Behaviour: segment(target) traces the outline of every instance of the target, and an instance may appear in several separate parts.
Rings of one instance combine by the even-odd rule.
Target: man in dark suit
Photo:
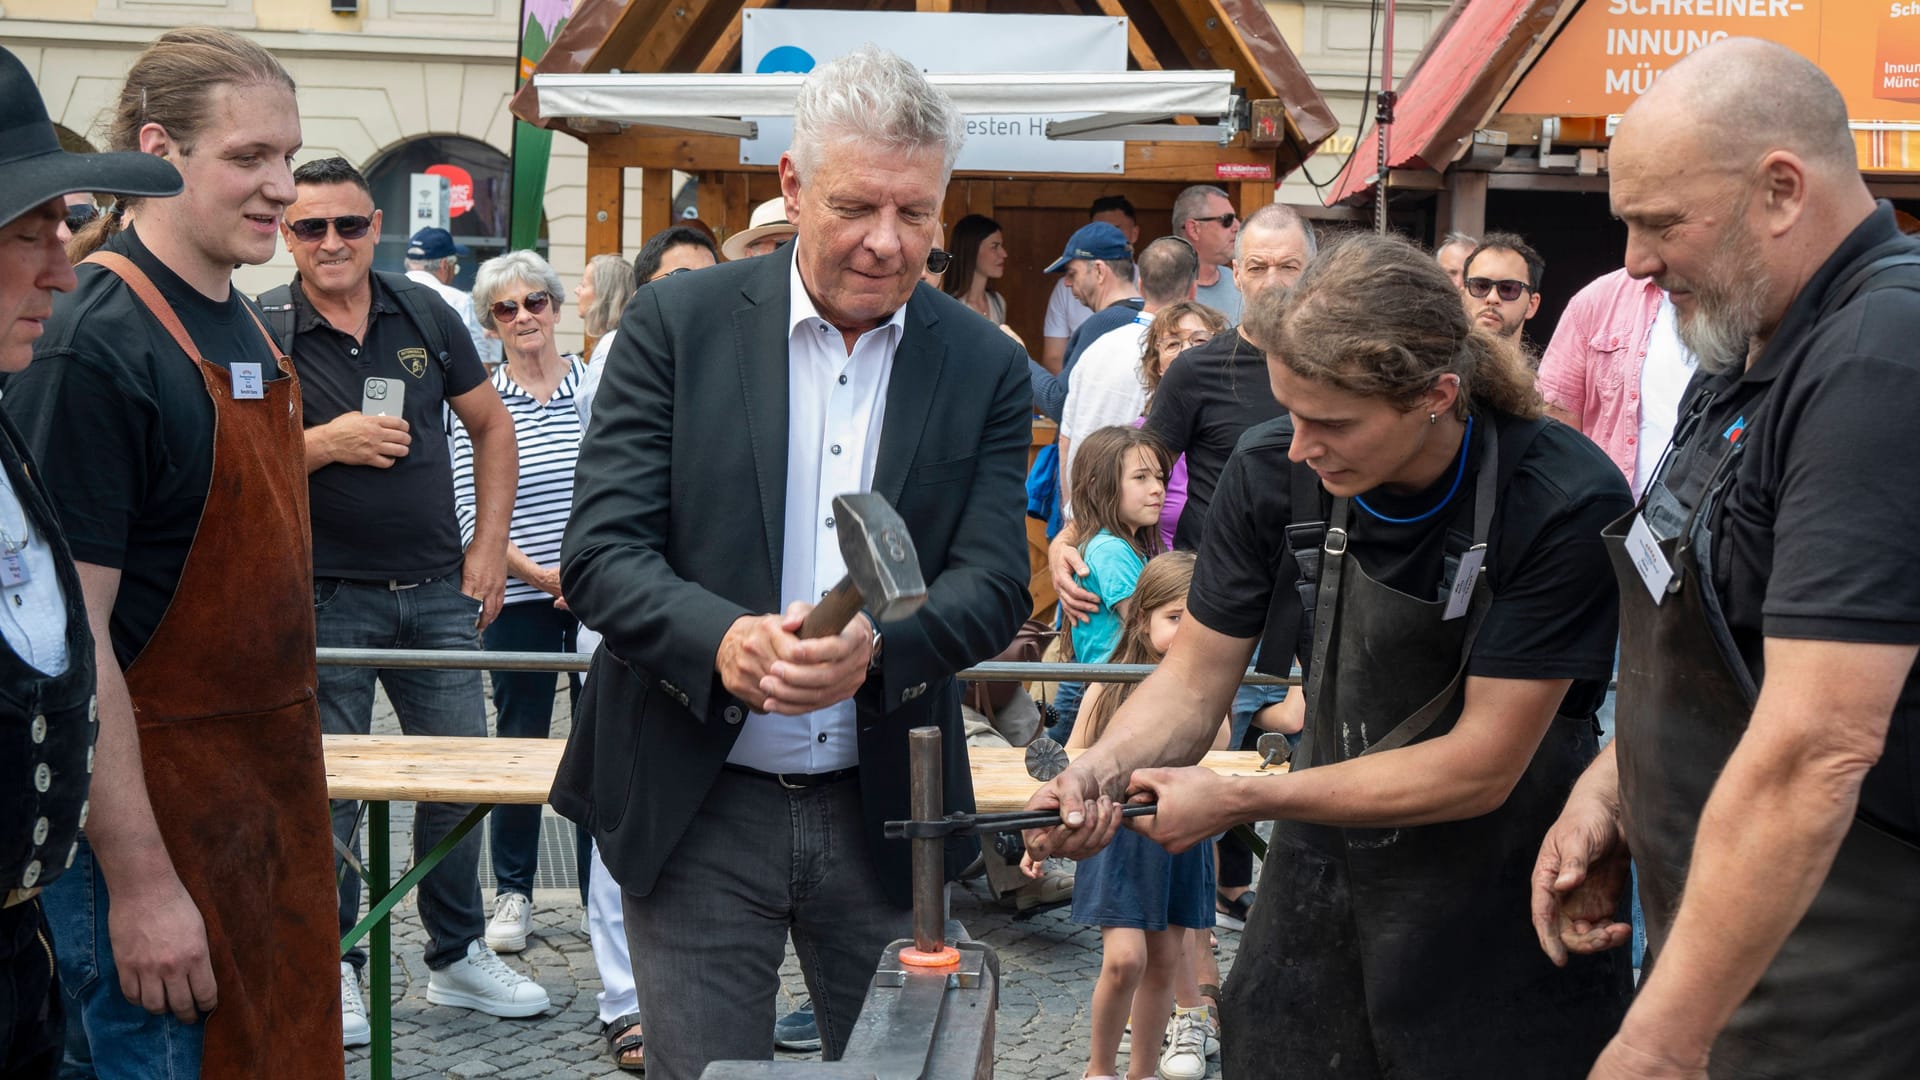
[[[993,326],[920,281],[963,127],[954,106],[908,63],[869,46],[810,74],[796,105],[794,140],[779,169],[796,242],[776,254],[662,279],[640,290],[624,315],[582,451],[561,570],[568,606],[602,635],[551,802],[592,829],[607,867],[622,886],[651,1075],[693,1080],[710,1060],[769,1058],[777,974],[790,935],[802,963],[829,1059],[843,1049],[881,949],[910,933],[908,845],[879,837],[882,820],[907,817],[907,730],[932,723],[945,731],[947,810],[972,809],[954,672],[1003,649],[1029,608],[1022,494],[1031,401],[1023,352]],[[806,610],[843,574],[830,499],[852,490],[878,491],[898,509],[916,545],[929,599],[913,617],[876,626],[863,612],[839,636],[803,641],[796,634]],[[949,877],[973,857],[970,843],[947,849]]]

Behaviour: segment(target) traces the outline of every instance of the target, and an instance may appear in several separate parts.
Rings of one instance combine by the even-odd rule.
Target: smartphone
[[[364,381],[361,413],[367,414],[402,418],[406,384],[398,380],[370,376]]]

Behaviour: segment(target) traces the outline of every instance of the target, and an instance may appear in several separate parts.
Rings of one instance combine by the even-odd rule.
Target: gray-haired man
[[[650,1076],[694,1080],[711,1060],[770,1058],[779,969],[790,937],[801,960],[827,1057],[839,1057],[882,949],[910,932],[908,845],[880,838],[882,821],[907,816],[907,729],[935,724],[945,731],[947,810],[972,808],[954,672],[1004,649],[1029,609],[1022,509],[1031,399],[1024,350],[955,300],[919,283],[962,132],[960,114],[910,63],[869,46],[814,70],[803,86],[779,177],[796,240],[770,255],[655,280],[628,304],[581,451],[561,575],[568,607],[603,636],[550,801],[591,828],[609,872],[622,885]],[[915,616],[878,625],[860,614],[837,636],[800,640],[800,619],[843,573],[832,497],[870,489],[895,505],[916,546],[929,597]],[[949,877],[974,858],[974,845],[955,841],[946,852]]]

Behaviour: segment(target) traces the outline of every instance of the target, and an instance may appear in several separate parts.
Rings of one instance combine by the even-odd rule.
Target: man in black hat
[[[482,362],[490,372],[502,361],[500,341],[489,337],[477,318],[470,292],[452,287],[462,259],[472,254],[471,249],[456,242],[446,228],[426,227],[419,230],[409,239],[405,254],[406,277],[433,290],[460,316]]]
[[[93,646],[75,568],[50,503],[28,464],[15,428],[0,414],[0,612],[0,766],[0,1076],[49,1079],[57,1074],[64,1037],[64,1010],[55,983],[50,939],[37,895],[70,864],[85,812],[95,732]],[[183,185],[176,169],[156,156],[134,153],[74,155],[61,150],[39,93],[19,59],[0,47],[0,373],[26,369],[52,309],[52,294],[73,290],[77,280],[66,256],[66,196],[76,191],[161,197],[178,193]]]

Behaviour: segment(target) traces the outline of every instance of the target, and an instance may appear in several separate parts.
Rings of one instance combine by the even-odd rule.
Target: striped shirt
[[[504,363],[496,370],[491,381],[512,418],[518,447],[519,465],[518,483],[510,525],[510,542],[538,566],[551,567],[559,563],[563,535],[572,503],[574,473],[583,427],[573,399],[586,368],[577,356],[568,355],[569,371],[544,405],[512,380]],[[448,431],[453,450],[453,478],[456,508],[463,545],[472,543],[475,525],[475,495],[472,439],[457,418],[450,416]],[[551,603],[552,596],[509,574],[504,603],[509,604],[538,600]]]

